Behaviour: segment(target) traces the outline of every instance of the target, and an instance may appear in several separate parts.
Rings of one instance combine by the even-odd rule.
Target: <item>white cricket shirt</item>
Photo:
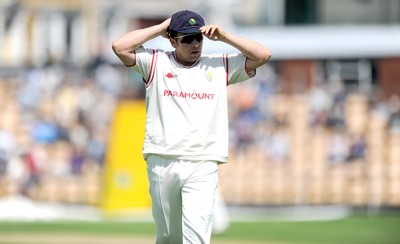
[[[243,81],[248,79],[255,75],[255,71],[251,74],[246,73],[245,68],[246,57],[242,54],[223,54],[203,55],[196,63],[189,67],[181,64],[176,59],[175,52],[168,52],[157,49],[146,49],[142,47],[136,50],[136,63],[133,69],[142,75],[146,88],[146,109],[147,115],[143,153],[145,160],[149,155],[154,154],[169,158],[174,158],[188,160],[214,160],[222,163],[227,162],[228,154],[228,119],[227,96],[227,85]]]

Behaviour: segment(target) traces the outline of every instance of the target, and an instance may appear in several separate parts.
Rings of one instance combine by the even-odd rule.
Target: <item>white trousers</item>
[[[210,243],[212,228],[215,195],[218,183],[218,166],[216,161],[194,161],[171,159],[164,158],[154,155],[150,155],[147,159],[147,170],[150,186],[150,193],[152,200],[152,209],[153,217],[156,223],[157,244],[206,244]]]

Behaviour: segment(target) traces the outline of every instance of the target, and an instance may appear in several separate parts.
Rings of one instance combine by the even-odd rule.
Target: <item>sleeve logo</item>
[[[174,74],[170,72],[165,75],[165,76],[170,79],[177,77],[178,76]]]

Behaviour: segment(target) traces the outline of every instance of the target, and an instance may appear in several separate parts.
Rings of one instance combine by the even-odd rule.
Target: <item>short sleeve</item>
[[[255,76],[256,74],[256,70],[249,72],[246,71],[245,68],[247,57],[245,56],[241,53],[237,53],[235,54],[231,54],[227,55],[226,61],[225,64],[228,75],[228,85],[233,84],[247,80]]]
[[[144,82],[147,83],[151,80],[154,73],[155,68],[158,54],[158,50],[153,49],[149,49],[142,47],[139,48],[135,50],[136,62],[134,66],[132,66],[132,69],[142,75]]]

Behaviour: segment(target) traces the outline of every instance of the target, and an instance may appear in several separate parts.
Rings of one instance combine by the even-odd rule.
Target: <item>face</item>
[[[171,38],[171,43],[172,45],[175,49],[178,60],[180,62],[185,65],[190,65],[196,62],[200,57],[202,52],[203,36],[200,32],[195,34],[178,34],[177,37]]]

